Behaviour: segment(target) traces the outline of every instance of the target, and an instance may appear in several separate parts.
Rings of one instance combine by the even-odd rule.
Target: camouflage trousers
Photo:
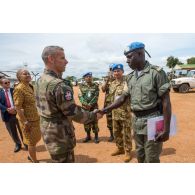
[[[51,156],[52,162],[55,163],[73,163],[75,162],[74,151],[71,151],[67,152],[63,154],[58,154],[54,155],[50,154]]]
[[[107,127],[110,131],[111,130],[113,129],[112,118],[112,112],[111,112],[107,114],[106,115],[107,123]]]
[[[119,150],[123,150],[127,153],[131,153],[132,148],[132,144],[131,127],[131,123],[130,119],[128,120],[113,120],[113,127],[114,135],[116,143],[116,147],[117,146]]]
[[[92,128],[93,133],[99,132],[98,123],[96,122],[91,122],[93,123],[84,124],[84,128],[86,132],[90,132]]]
[[[108,129],[111,130],[113,129],[113,125],[112,116],[112,112],[110,112],[106,114],[107,126]],[[106,107],[110,105],[112,103],[110,102],[105,102],[104,107]]]

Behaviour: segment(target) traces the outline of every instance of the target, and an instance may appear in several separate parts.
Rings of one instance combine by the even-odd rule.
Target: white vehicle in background
[[[187,75],[188,76],[174,79],[171,80],[171,85],[172,87],[175,92],[186,93],[191,89],[195,88],[195,70],[190,70]]]

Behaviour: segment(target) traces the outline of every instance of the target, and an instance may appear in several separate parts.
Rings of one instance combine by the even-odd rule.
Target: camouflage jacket
[[[99,88],[98,84],[94,83],[93,83],[90,85],[86,84],[88,83],[84,83],[80,85],[79,86],[79,92],[78,96],[81,103],[84,107],[87,106],[89,106],[93,108],[97,108],[97,104],[99,95]]]
[[[43,75],[39,79],[36,84],[35,88],[36,100],[38,111],[41,118],[41,130],[44,140],[47,145],[47,147],[51,153],[55,154],[59,154],[73,149],[75,145],[75,141],[74,128],[72,121],[73,120],[79,123],[88,123],[95,120],[95,113],[85,111],[80,107],[76,105],[73,96],[73,92],[70,86],[67,85],[66,81],[62,80],[56,73],[50,70],[45,69]]]
[[[104,106],[106,105],[110,105],[108,104],[111,103],[111,94],[109,94],[109,89],[111,84],[114,80],[114,79],[112,76],[109,80],[108,75],[105,79],[105,80],[102,86],[102,91],[105,92],[105,97]]]
[[[123,120],[130,119],[131,117],[131,112],[129,99],[127,99],[125,103],[121,106],[118,108],[113,110],[112,113],[113,120]],[[109,94],[111,94],[111,101],[113,102],[121,95],[122,95],[124,87],[126,84],[126,78],[124,75],[123,78],[121,81],[115,80],[112,82],[110,87]]]

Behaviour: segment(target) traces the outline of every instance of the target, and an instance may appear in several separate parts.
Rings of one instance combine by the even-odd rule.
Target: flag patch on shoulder
[[[65,95],[65,100],[69,101],[73,99],[73,95],[71,91],[66,91],[64,97]]]

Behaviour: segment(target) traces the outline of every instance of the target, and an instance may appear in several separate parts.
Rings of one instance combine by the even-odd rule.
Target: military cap
[[[117,70],[115,69],[119,69],[123,71],[124,71],[123,66],[122,64],[114,64],[112,67],[112,71]]]
[[[149,53],[145,50],[145,47],[144,43],[140,42],[133,42],[129,45],[128,45],[124,52],[124,55],[127,55],[129,53],[139,49],[144,49],[145,53],[146,52],[149,57],[151,57]]]
[[[92,76],[92,72],[88,72],[84,74],[83,73],[83,78],[87,76]]]

